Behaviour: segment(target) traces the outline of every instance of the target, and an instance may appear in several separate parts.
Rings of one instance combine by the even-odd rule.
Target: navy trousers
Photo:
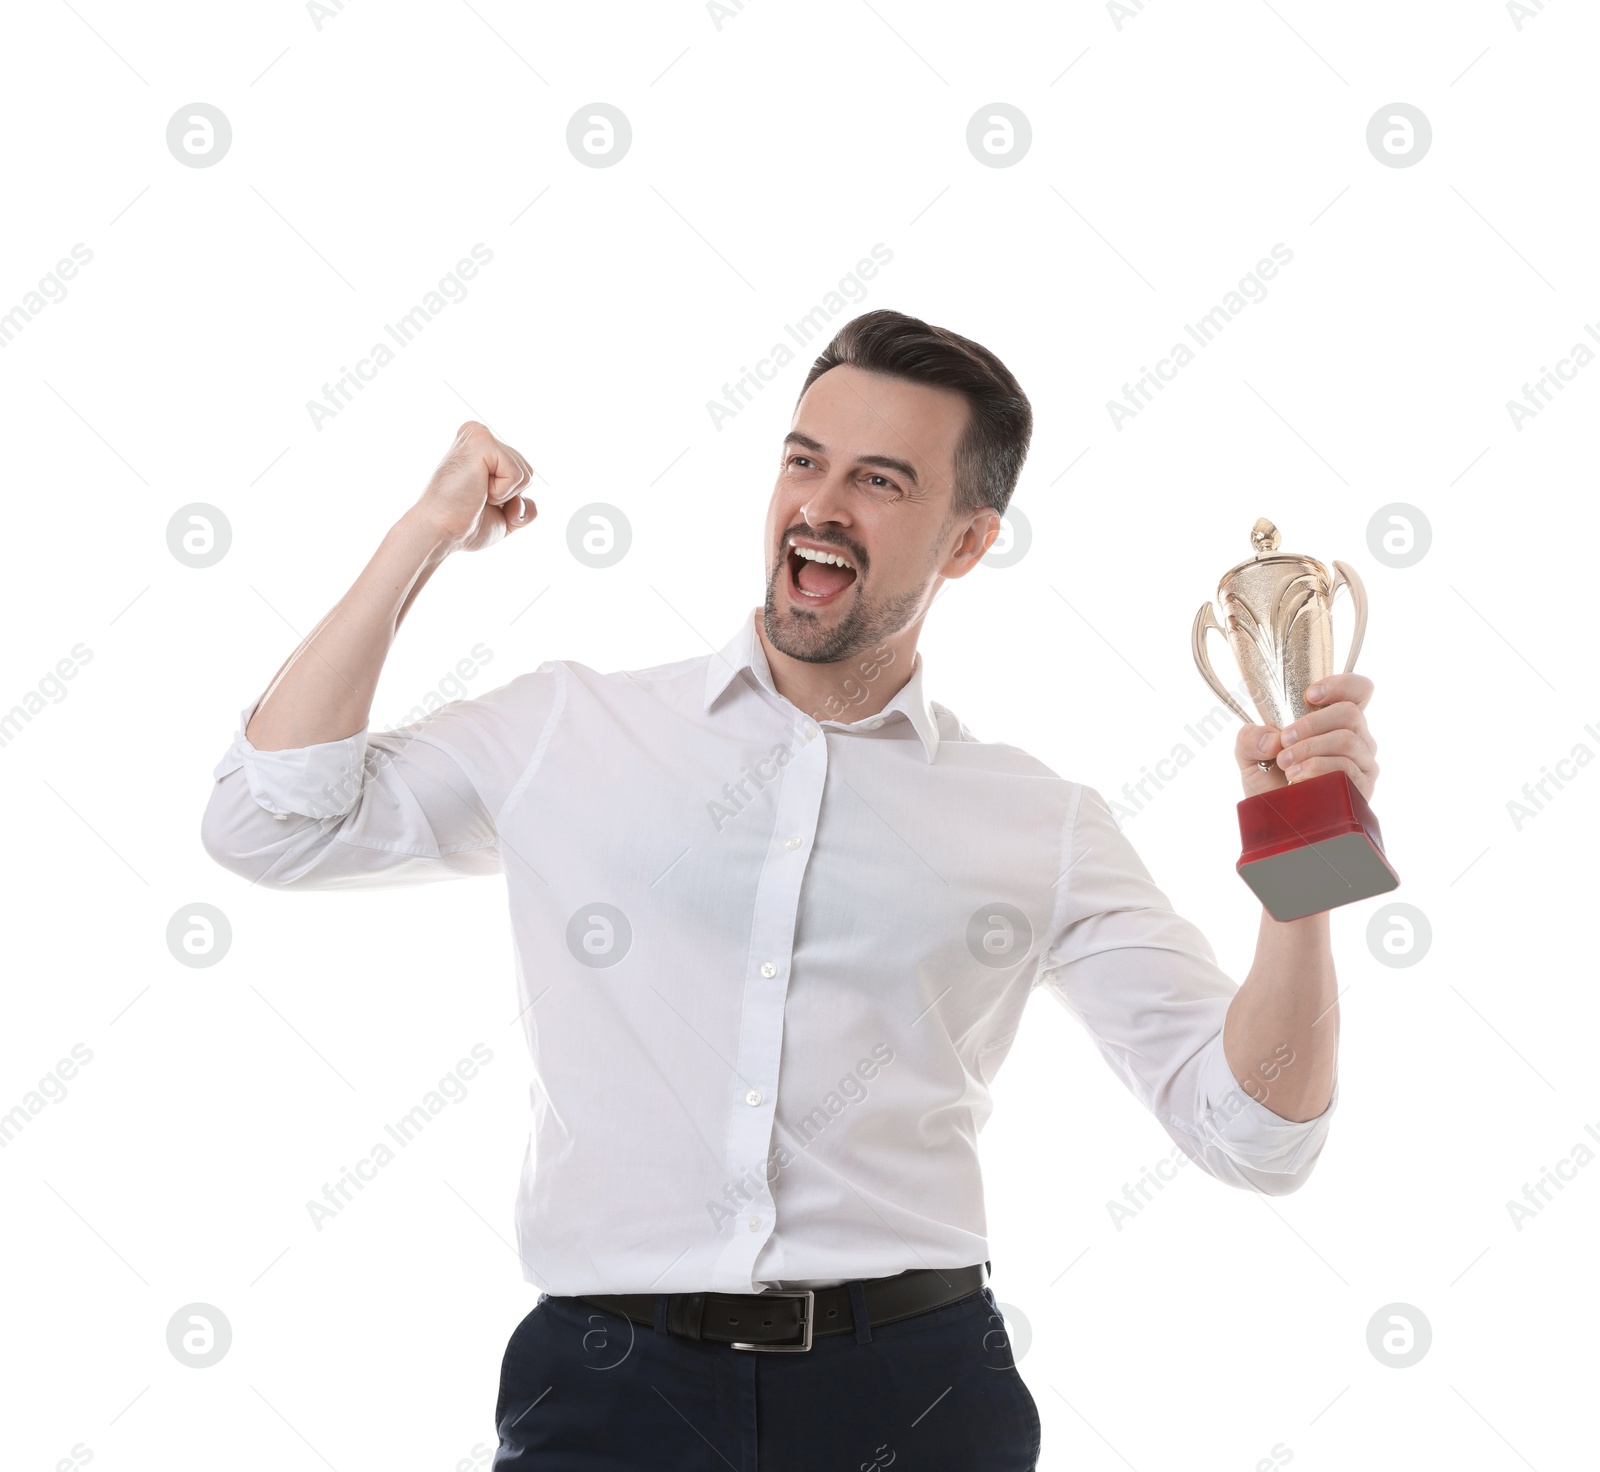
[[[503,1359],[495,1417],[499,1440],[493,1472],[888,1472],[1035,1472],[1040,1446],[1040,1422],[1034,1399],[1019,1375],[992,1290],[986,1286],[951,1304],[888,1325],[814,1339],[811,1350],[792,1354],[746,1351],[665,1332],[665,1295],[657,1299],[656,1326],[648,1328],[575,1297],[543,1295],[512,1333]],[[865,1299],[852,1284],[858,1315]]]

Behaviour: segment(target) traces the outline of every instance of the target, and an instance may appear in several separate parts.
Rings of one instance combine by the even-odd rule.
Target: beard
[[[859,593],[849,611],[835,623],[816,611],[780,603],[780,584],[787,575],[787,556],[780,557],[767,587],[763,613],[765,634],[774,647],[789,657],[809,663],[830,664],[845,661],[872,650],[905,628],[921,611],[926,589],[916,589],[880,601]]]

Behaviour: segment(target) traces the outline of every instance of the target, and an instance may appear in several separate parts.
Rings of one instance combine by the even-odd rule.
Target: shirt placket
[[[736,1072],[729,1083],[733,1120],[728,1134],[731,1170],[755,1161],[755,1169],[746,1174],[740,1214],[726,1261],[737,1265],[746,1285],[753,1285],[754,1262],[777,1227],[775,1205],[766,1164],[775,1147],[773,1139],[784,1022],[802,884],[816,834],[827,771],[827,742],[816,722],[800,718],[788,741],[790,757],[777,784],[773,826],[756,893],[744,989]]]

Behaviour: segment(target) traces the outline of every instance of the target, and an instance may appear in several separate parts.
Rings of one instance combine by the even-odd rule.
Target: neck
[[[775,648],[767,637],[762,612],[758,607],[753,614],[755,630],[766,657],[776,689],[791,704],[814,719],[853,722],[880,712],[911,678],[922,619],[846,659],[834,662],[819,663],[796,659]]]

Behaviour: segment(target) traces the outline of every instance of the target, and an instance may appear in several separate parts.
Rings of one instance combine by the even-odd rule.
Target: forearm
[[[1229,1005],[1223,1031],[1223,1046],[1229,1067],[1243,1090],[1272,1112],[1295,1122],[1315,1118],[1328,1107],[1335,1078],[1339,1020],[1336,979],[1327,912],[1288,922],[1276,922],[1263,909],[1255,959],[1248,976]]]
[[[367,726],[378,679],[398,628],[415,597],[456,543],[422,508],[413,508],[395,523],[350,589],[280,668],[257,707],[245,735],[258,750],[279,750],[343,740]]]

